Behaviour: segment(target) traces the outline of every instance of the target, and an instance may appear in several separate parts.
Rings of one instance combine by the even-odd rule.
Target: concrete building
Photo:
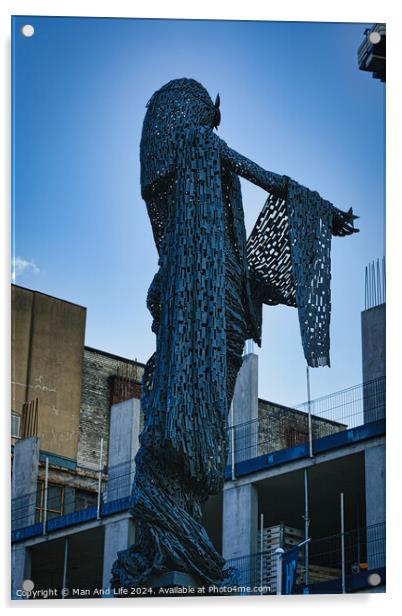
[[[253,353],[247,354],[236,384],[228,434],[230,449],[223,493],[209,499],[204,509],[204,524],[216,547],[239,572],[241,584],[271,586],[266,592],[276,592],[274,548],[291,546],[305,536],[312,538],[307,551],[301,550],[298,568],[298,592],[305,586],[309,592],[342,592],[342,581],[347,592],[384,590],[385,580],[385,372],[385,306],[375,305],[362,312],[363,385],[310,402],[311,424],[308,419],[307,405],[294,409],[258,398],[258,357]],[[13,595],[16,599],[24,579],[32,579],[37,590],[69,588],[70,597],[110,596],[109,582],[111,565],[119,551],[135,541],[135,525],[128,512],[130,491],[135,469],[134,458],[142,425],[139,397],[143,365],[86,347],[81,337],[81,377],[74,377],[81,386],[77,418],[75,405],[72,411],[76,442],[73,457],[62,456],[56,448],[61,439],[47,435],[48,450],[41,449],[45,423],[39,421],[38,434],[17,440],[14,445],[12,550],[13,554]],[[51,509],[51,497],[56,485],[63,486],[65,502],[71,502],[70,508]],[[344,501],[344,561],[342,565],[340,545],[340,494]],[[44,490],[44,469],[42,461],[47,457],[49,466],[48,489]],[[15,414],[21,413],[22,398],[12,407]],[[99,467],[101,434],[103,439],[102,472]],[[67,499],[68,489],[75,490],[75,499]],[[55,379],[46,381],[54,388]],[[311,433],[312,453],[308,445]],[[61,301],[48,298],[54,304]]]
[[[11,402],[12,454],[15,459],[15,468],[31,469],[25,478],[16,482],[13,494],[13,528],[27,526],[33,515],[34,522],[42,522],[45,508],[45,475],[46,459],[48,467],[47,515],[49,519],[97,504],[98,471],[102,467],[102,482],[107,480],[110,405],[131,398],[139,400],[141,380],[144,366],[137,362],[84,346],[86,308],[12,284],[12,398]],[[36,493],[34,513],[25,511],[24,494]],[[103,443],[102,460],[100,453],[102,439]]]
[[[38,431],[43,449],[63,458],[76,459],[78,446],[83,355],[86,309],[80,306],[14,285],[12,286],[12,414],[20,420],[15,422],[15,427],[22,426],[22,417],[27,408],[26,404],[33,400],[39,399]]]

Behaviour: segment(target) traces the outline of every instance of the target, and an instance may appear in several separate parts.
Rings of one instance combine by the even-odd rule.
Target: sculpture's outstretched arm
[[[221,157],[231,171],[259,186],[276,197],[281,197],[286,200],[289,176],[281,175],[267,171],[249,159],[229,147],[224,141],[220,140],[220,149]],[[332,207],[333,220],[332,225],[332,235],[341,236],[350,235],[360,230],[354,227],[354,220],[359,217],[354,215],[352,208],[345,212],[333,206]]]
[[[286,198],[288,177],[267,171],[246,157],[227,146],[225,142],[220,139],[220,149],[221,157],[231,171],[257,185],[275,196],[279,197]]]

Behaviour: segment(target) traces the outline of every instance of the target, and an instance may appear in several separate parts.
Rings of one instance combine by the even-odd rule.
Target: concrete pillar
[[[362,356],[363,378],[364,382],[382,377],[386,375],[386,304],[384,303],[373,308],[363,311],[361,315],[362,335]]]
[[[131,492],[131,486],[133,481],[135,469],[134,459],[139,447],[140,417],[140,400],[134,398],[111,406],[109,441],[108,475],[107,498],[108,502],[129,496]]]
[[[233,399],[233,407],[234,421],[235,425],[249,421],[258,417],[258,356],[252,352],[243,357],[243,364],[239,371],[237,376]]]
[[[230,426],[236,426],[234,432],[234,441],[235,461],[238,462],[258,456],[258,425],[257,421],[258,417],[258,356],[252,352],[243,357],[243,364],[237,376],[229,422]],[[231,457],[231,449],[233,438],[229,444]]]
[[[363,393],[364,405],[364,421],[367,423],[385,417],[385,385],[381,380],[386,374],[386,305],[385,303],[369,309],[362,312],[361,317],[362,345],[362,365],[364,389]]]
[[[39,438],[31,437],[16,442],[14,446],[14,454],[12,472],[12,529],[22,528],[31,525],[35,523],[35,512],[39,457]]]
[[[258,491],[254,484],[248,484],[239,486],[234,483],[226,485],[223,494],[223,525],[222,552],[223,556],[226,560],[250,555],[255,553],[257,549],[258,500]]]
[[[118,552],[126,549],[135,542],[135,529],[133,519],[130,517],[115,521],[111,521],[105,525],[104,546],[103,571],[103,589],[107,589],[110,588],[111,569],[113,564],[117,557]]]
[[[20,544],[12,544],[11,561],[11,599],[22,599],[23,597],[17,596],[17,591],[22,589],[22,585],[24,580],[30,579],[31,575],[31,558],[29,549]]]
[[[366,508],[367,544],[367,553],[369,569],[385,566],[385,534],[386,504],[385,483],[386,479],[385,474],[385,444],[380,446],[369,448],[365,450],[365,486]]]

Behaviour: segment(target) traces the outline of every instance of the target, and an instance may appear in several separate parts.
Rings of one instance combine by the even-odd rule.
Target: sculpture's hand
[[[345,236],[350,235],[359,231],[360,230],[354,227],[354,220],[360,217],[356,216],[358,215],[353,214],[353,209],[351,208],[346,212],[338,209],[333,206],[333,214],[332,231],[332,235],[339,236]]]
[[[286,176],[267,171],[252,161],[227,146],[223,140],[219,139],[219,144],[221,156],[224,161],[232,171],[266,190],[275,196],[286,199],[289,178]],[[350,235],[359,231],[354,225],[354,220],[359,217],[354,215],[352,208],[345,212],[332,206],[333,210],[332,235],[341,236],[345,236]]]

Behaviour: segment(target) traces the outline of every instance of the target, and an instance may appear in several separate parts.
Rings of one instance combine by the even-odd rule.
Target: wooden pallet
[[[264,533],[272,535],[280,535],[281,533],[288,536],[300,537],[301,539],[303,536],[303,531],[299,529],[293,528],[282,523],[280,524],[269,527],[264,528]]]
[[[282,539],[279,535],[278,537],[273,537],[263,538],[263,543],[264,547],[268,546],[264,549],[268,549],[276,547],[281,547],[285,548],[288,547],[290,548],[299,544],[302,540],[301,538],[297,538],[293,537],[285,536]]]
[[[281,523],[281,524],[265,528],[263,532],[263,550],[273,550],[277,547],[288,548],[295,546],[303,541],[303,532],[299,529],[294,528]]]
[[[341,577],[341,571],[338,569],[329,567],[314,565],[312,563],[309,567],[309,582],[314,583],[328,581]],[[297,573],[299,580],[304,580],[304,572],[305,570],[304,565],[299,565]]]
[[[272,594],[276,592],[276,557],[274,553],[275,549],[280,547],[286,550],[290,549],[303,541],[303,531],[299,529],[281,523],[273,526],[264,528],[263,533],[263,550],[269,553],[263,557],[262,574],[264,583],[270,585]]]

